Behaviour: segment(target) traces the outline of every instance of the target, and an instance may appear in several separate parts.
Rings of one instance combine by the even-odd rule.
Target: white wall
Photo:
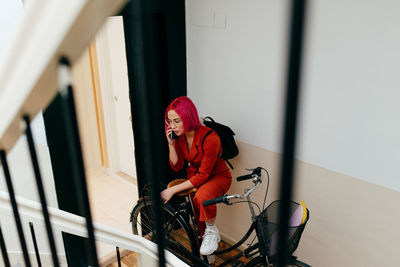
[[[397,122],[400,106],[395,104],[400,97],[400,79],[397,73],[400,68],[400,18],[397,14],[400,7],[399,1],[342,1],[309,1],[308,20],[304,59],[300,119],[299,123],[295,194],[293,199],[297,201],[304,200],[310,211],[311,216],[295,254],[313,266],[390,266],[396,263],[399,214],[394,206],[400,199],[400,181],[396,163],[400,162],[400,126]],[[187,0],[187,46],[188,94],[198,107],[201,116],[209,115],[231,126],[236,133],[241,152],[232,162],[235,167],[234,176],[242,174],[245,167],[264,166],[271,171],[271,185],[268,202],[278,198],[283,108],[285,85],[287,23],[289,19],[289,1],[271,0]],[[248,222],[246,206],[237,205],[232,208],[220,205],[217,222],[225,239],[237,241]],[[234,181],[229,193],[240,193],[246,185]],[[262,204],[263,196],[261,191],[254,194],[254,200]]]
[[[400,79],[396,72],[400,69],[400,19],[397,15],[400,5],[397,1],[343,1],[309,1],[308,25],[304,59],[301,111],[297,157],[301,160],[399,191],[400,187],[396,164],[400,159],[400,128],[397,117],[400,112],[400,106],[395,103],[400,97]],[[281,129],[285,83],[287,25],[289,10],[288,1],[242,0],[187,0],[187,28],[188,94],[196,103],[201,115],[210,115],[232,126],[239,140],[275,152],[281,152]]]
[[[9,41],[14,32],[14,30],[22,14],[23,8],[22,1],[16,1],[0,0],[0,62],[4,55],[4,54],[10,44],[9,45]]]
[[[300,147],[298,155],[300,159],[377,184],[400,191],[400,182],[397,165],[400,160],[400,125],[398,121],[400,106],[397,102],[400,97],[400,77],[398,73],[400,66],[400,18],[397,12],[400,8],[400,2],[391,0],[345,1],[313,1],[310,10],[304,79],[304,95]]]
[[[109,152],[110,164],[110,168],[114,173],[122,172],[136,179],[136,168],[134,154],[134,144],[129,94],[129,85],[126,60],[123,22],[121,16],[114,16],[108,18],[96,37],[96,41],[98,56],[100,80],[102,93],[107,142]]]
[[[202,4],[202,0],[187,1],[187,58],[188,80],[188,96],[193,98],[201,115],[209,115],[220,121],[225,122],[232,127],[237,134],[237,138],[245,142],[276,151],[280,149],[281,101],[283,94],[283,76],[285,49],[286,1],[242,0],[207,0],[208,8],[199,9]],[[226,28],[220,27],[218,21],[226,19]]]

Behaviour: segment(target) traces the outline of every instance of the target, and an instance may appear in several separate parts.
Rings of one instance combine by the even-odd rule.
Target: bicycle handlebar
[[[261,183],[261,173],[262,167],[258,167],[254,169],[253,170],[251,174],[244,175],[237,177],[237,181],[241,181],[254,178],[253,182],[254,186],[251,188],[244,191],[246,192],[242,195],[234,194],[236,195],[224,195],[220,197],[213,199],[203,201],[203,206],[206,206],[223,202],[226,204],[230,205],[229,199],[236,198],[240,198],[240,199],[248,197]]]
[[[236,178],[237,181],[241,181],[253,178],[253,174],[249,174],[247,175],[243,175]]]
[[[206,206],[219,203],[224,202],[226,203],[227,201],[226,195],[224,195],[218,198],[208,200],[204,201],[203,202],[203,206]]]
[[[260,167],[258,167],[254,169],[251,174],[243,175],[236,178],[237,181],[241,181],[246,180],[253,178],[256,178],[261,176],[261,172],[262,168]]]

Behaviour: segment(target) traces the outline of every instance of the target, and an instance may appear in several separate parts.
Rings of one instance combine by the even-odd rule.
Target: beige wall
[[[298,254],[311,259],[314,266],[336,266],[340,264],[346,266],[389,266],[396,265],[398,252],[398,241],[400,237],[399,221],[400,215],[397,205],[400,201],[400,192],[383,187],[303,162],[298,162],[298,195],[307,202],[312,216],[308,230],[305,234],[305,240]]]
[[[295,254],[301,259],[313,266],[391,266],[397,262],[398,244],[400,237],[399,223],[400,219],[400,213],[397,205],[400,201],[400,192],[395,191],[320,167],[300,161],[296,161],[296,192],[293,200],[298,202],[304,200],[310,212],[310,219],[305,229],[298,249]],[[262,166],[269,170],[271,178],[270,187],[267,203],[279,198],[278,190],[280,181],[280,155],[239,141],[240,155],[232,162],[235,168],[232,173],[235,177],[246,172],[244,168]],[[222,233],[227,239],[238,240],[246,230],[244,226],[250,223],[247,203],[231,206],[225,206],[219,205],[218,225]],[[252,182],[238,182],[234,180],[229,193],[239,193]],[[254,200],[262,204],[266,183],[266,179]]]
[[[86,168],[97,167],[101,167],[100,149],[97,123],[96,118],[96,112],[93,92],[93,88],[88,50],[86,50],[81,56],[79,60],[75,63],[72,70],[74,82],[74,92],[77,114],[78,124],[85,165]]]

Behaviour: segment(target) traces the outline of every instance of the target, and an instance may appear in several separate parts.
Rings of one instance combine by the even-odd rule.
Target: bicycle
[[[277,256],[278,213],[280,201],[274,201],[268,207],[264,208],[268,192],[269,182],[269,175],[268,171],[261,167],[257,167],[249,174],[237,177],[237,181],[242,181],[251,179],[254,185],[250,188],[245,190],[243,194],[224,195],[218,198],[202,202],[204,206],[213,204],[222,203],[229,205],[244,202],[248,202],[252,220],[252,222],[248,230],[240,240],[235,244],[225,249],[214,252],[213,255],[219,255],[233,251],[242,245],[250,236],[255,230],[258,241],[254,243],[254,239],[245,250],[239,252],[231,258],[218,265],[218,267],[227,266],[267,266],[271,267],[276,266]],[[162,208],[166,214],[166,218],[164,226],[164,232],[166,243],[166,248],[176,255],[191,266],[209,266],[207,257],[202,257],[199,253],[199,247],[201,243],[201,238],[196,224],[190,195],[194,190],[187,192],[181,192],[179,195],[185,199],[174,206],[167,204],[163,205]],[[151,240],[154,236],[154,223],[150,197],[142,197],[138,201],[132,211],[130,219],[133,233],[149,238]],[[297,247],[306,224],[309,218],[309,210],[305,208],[306,212],[306,216],[303,222],[299,225],[289,227],[289,237],[288,244],[290,257],[288,266],[311,267],[308,265],[298,260],[293,254]],[[261,184],[263,179],[262,174],[263,169],[267,175],[268,181],[262,210],[258,205],[251,200],[250,196]],[[292,214],[298,211],[300,204],[292,201],[290,210]],[[239,260],[242,256],[249,260],[246,264]],[[258,207],[258,216],[253,206]],[[234,199],[240,199],[239,201],[231,202]]]

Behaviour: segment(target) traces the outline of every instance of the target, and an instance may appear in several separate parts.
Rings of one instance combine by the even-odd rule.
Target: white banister
[[[22,115],[27,114],[33,117],[41,110],[45,108],[57,93],[57,66],[60,56],[65,56],[73,64],[92,40],[108,16],[115,15],[123,6],[126,0],[72,0],[64,1],[44,0],[26,1],[21,19],[8,48],[5,52],[5,58],[0,63],[0,148],[9,151],[14,145],[22,132],[19,124]]]
[[[93,222],[96,241],[102,242],[125,249],[136,252],[138,256],[138,263],[142,262],[146,267],[149,262],[158,263],[157,246],[156,244],[140,236],[135,235],[118,230],[100,223]],[[76,235],[78,236],[87,237],[85,218],[54,208],[48,207],[51,222],[53,227],[53,231],[61,231]],[[43,223],[43,217],[40,203],[36,202],[20,197],[16,197],[21,217]],[[167,266],[188,266],[169,251],[165,250],[165,257]],[[10,212],[12,211],[8,193],[0,190],[0,210]]]

